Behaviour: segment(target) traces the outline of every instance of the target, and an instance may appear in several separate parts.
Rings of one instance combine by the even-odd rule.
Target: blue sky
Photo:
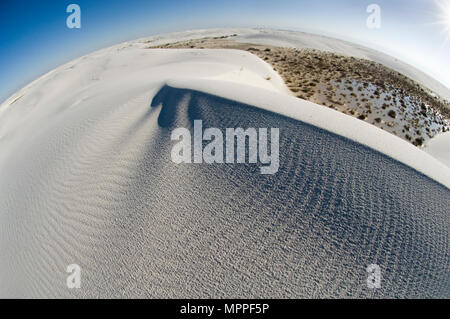
[[[73,0],[69,1],[53,0],[28,1],[18,0],[0,0],[0,102],[41,75],[70,60],[98,49],[120,42],[154,34],[200,28],[225,27],[265,27],[308,31],[332,36],[363,44],[395,56],[421,69],[450,87],[450,39],[447,43],[443,24],[436,24],[442,11],[434,0],[269,0],[172,0],[156,1],[130,0],[126,1],[110,0]],[[66,27],[66,7],[73,2],[81,7],[82,29],[70,29]],[[375,30],[366,28],[366,8],[371,2],[381,6],[381,28]],[[450,0],[438,0],[446,3]]]

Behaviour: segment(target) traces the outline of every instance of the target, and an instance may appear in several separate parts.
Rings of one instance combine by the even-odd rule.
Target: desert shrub
[[[388,113],[388,117],[389,115],[390,117],[395,119],[396,117],[396,112],[394,110],[390,110]]]

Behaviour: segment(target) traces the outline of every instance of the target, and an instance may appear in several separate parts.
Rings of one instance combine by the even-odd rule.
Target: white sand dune
[[[146,50],[140,40],[101,50],[59,67],[21,90],[0,106],[0,297],[319,297],[450,297],[449,257],[450,211],[450,168],[423,151],[392,135],[363,122],[330,109],[289,96],[281,79],[268,65],[250,53],[233,50]],[[276,175],[261,175],[255,164],[175,165],[170,159],[171,146],[170,133],[176,127],[191,127],[194,119],[202,119],[205,127],[280,127],[280,169]],[[366,287],[366,266],[379,263],[383,273],[382,289],[371,290]],[[66,266],[74,263],[82,267],[82,288],[71,290],[66,287]]]
[[[450,167],[450,132],[446,132],[439,135],[430,140],[424,147],[424,151],[431,155],[449,167]]]

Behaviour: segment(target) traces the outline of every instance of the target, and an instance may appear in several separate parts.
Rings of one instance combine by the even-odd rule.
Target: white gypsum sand
[[[258,297],[428,297],[449,295],[448,267],[449,251],[447,246],[450,169],[420,149],[369,124],[327,108],[292,97],[278,75],[265,63],[251,53],[235,50],[146,50],[143,41],[133,41],[95,52],[55,69],[21,90],[0,106],[0,297]],[[280,127],[280,170],[274,176],[262,176],[255,165],[175,165],[170,159],[170,131],[177,126],[188,127],[194,119],[201,119],[206,127]],[[372,263],[381,264],[386,279],[384,289],[376,291],[365,288],[366,266]],[[66,286],[66,266],[75,263],[82,267],[82,289],[69,290]]]
[[[425,146],[423,150],[429,154],[449,167],[450,167],[450,132],[446,132],[439,135],[430,140]]]

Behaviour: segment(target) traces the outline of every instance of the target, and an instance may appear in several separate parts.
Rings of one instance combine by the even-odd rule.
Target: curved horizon
[[[447,71],[449,63],[450,47],[439,21],[439,5],[434,1],[419,0],[411,1],[402,0],[395,2],[383,0],[375,2],[381,7],[381,29],[367,29],[366,22],[368,16],[367,7],[372,2],[348,0],[337,3],[327,0],[317,3],[310,1],[266,1],[262,4],[255,1],[233,1],[225,3],[211,3],[199,0],[187,4],[180,1],[161,2],[129,1],[98,1],[94,3],[82,0],[74,2],[81,7],[81,29],[68,29],[66,23],[68,2],[45,1],[31,4],[20,1],[2,3],[0,14],[1,40],[4,44],[0,53],[1,85],[0,98],[2,102],[29,83],[55,68],[76,58],[112,45],[148,36],[186,30],[231,27],[283,29],[325,35],[359,44],[390,55],[415,67],[450,89],[450,76]],[[20,8],[27,7],[26,12]]]

